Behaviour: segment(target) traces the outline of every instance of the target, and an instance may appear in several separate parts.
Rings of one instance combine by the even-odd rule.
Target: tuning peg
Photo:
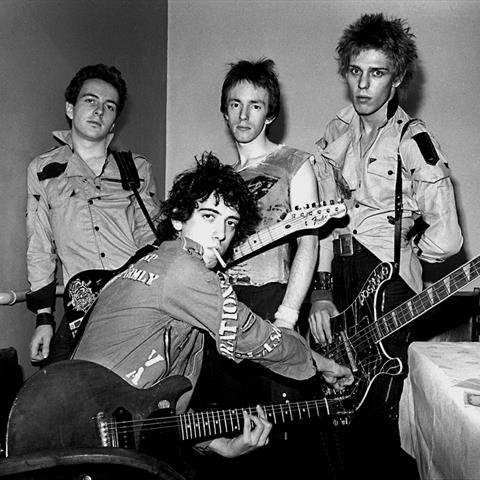
[[[335,201],[334,200],[330,200],[330,204],[333,205],[335,204]]]
[[[306,206],[303,208],[307,209],[310,208],[308,203],[304,205]]]
[[[316,203],[317,202],[313,202],[311,206],[313,207],[311,208],[315,208],[317,206]]]
[[[327,205],[327,202],[326,201],[322,201],[322,205],[325,206]]]

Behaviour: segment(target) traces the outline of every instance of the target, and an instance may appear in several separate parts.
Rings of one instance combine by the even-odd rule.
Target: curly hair
[[[267,58],[260,58],[258,61],[252,61],[242,60],[236,63],[229,63],[230,69],[226,75],[222,86],[220,110],[222,114],[227,114],[227,106],[228,94],[231,89],[238,84],[245,81],[250,83],[257,88],[264,88],[268,93],[269,102],[267,111],[268,119],[275,119],[278,115],[280,111],[280,89],[274,61]]]
[[[85,66],[79,70],[69,84],[65,92],[65,98],[68,103],[75,105],[80,91],[85,81],[91,79],[100,79],[110,84],[117,90],[119,99],[117,109],[117,116],[120,114],[124,107],[127,96],[127,89],[126,84],[121,75],[121,72],[115,66],[107,66],[103,64]]]
[[[218,204],[221,198],[227,206],[234,209],[238,212],[240,219],[231,243],[230,248],[241,242],[249,235],[253,233],[260,219],[258,207],[246,184],[239,174],[234,171],[232,166],[222,164],[217,157],[210,152],[204,152],[199,160],[195,156],[196,168],[185,171],[177,176],[167,198],[161,205],[160,212],[162,219],[157,228],[157,237],[163,240],[175,239],[177,234],[172,225],[171,220],[187,221],[201,202],[205,201],[213,193]]]
[[[398,18],[387,18],[381,13],[376,14],[365,14],[345,29],[336,47],[338,67],[338,71],[341,76],[346,76],[351,58],[364,50],[373,49],[382,51],[392,63],[394,70],[394,77],[398,78],[404,73],[404,77],[401,86],[406,88],[413,75],[414,67],[417,56],[417,50],[414,39],[414,35],[406,24],[405,20]]]

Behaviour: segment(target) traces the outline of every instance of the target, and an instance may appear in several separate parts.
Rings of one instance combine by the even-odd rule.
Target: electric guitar
[[[76,448],[115,447],[137,450],[163,460],[174,460],[180,441],[198,441],[209,438],[239,434],[243,428],[242,409],[214,410],[175,415],[176,400],[191,388],[191,382],[183,376],[168,377],[149,389],[138,389],[131,386],[119,376],[106,368],[91,362],[79,360],[68,360],[53,364],[39,371],[29,379],[21,389],[12,406],[7,427],[7,456],[15,456],[42,451]],[[343,402],[349,399],[340,397],[331,401],[324,399],[268,405],[263,407],[270,422],[276,424],[305,421],[330,415],[343,414]],[[253,414],[257,411],[253,407],[244,409]]]
[[[382,344],[383,340],[428,311],[480,276],[480,256],[458,268],[426,289],[382,316],[377,316],[379,302],[381,302],[381,294],[386,282],[391,279],[394,272],[393,264],[386,262],[381,263],[372,271],[355,300],[341,313],[331,318],[333,342],[324,346],[315,346],[321,353],[339,363],[350,367],[355,377],[354,383],[342,390],[342,396],[348,396],[351,410],[350,414],[357,410],[363,403],[375,379],[382,374],[397,375],[403,371],[403,365],[399,358],[390,357]],[[334,399],[337,395],[331,388],[326,389],[327,398]],[[348,423],[348,414],[339,422]],[[347,405],[344,410],[349,411]]]
[[[341,202],[337,203],[332,201],[328,204],[324,201],[322,206],[313,206],[309,208],[300,208],[288,213],[286,217],[277,223],[265,228],[250,236],[243,242],[234,248],[232,256],[229,261],[229,265],[236,263],[241,259],[295,232],[308,229],[317,229],[324,225],[329,219],[343,217],[347,211],[345,204]],[[105,270],[97,269],[82,271],[72,277],[66,285],[63,299],[66,318],[73,336],[75,336],[85,315],[94,303],[103,287],[112,279],[124,271],[131,265],[157,248],[152,245],[147,245],[141,249],[122,266],[115,270]]]

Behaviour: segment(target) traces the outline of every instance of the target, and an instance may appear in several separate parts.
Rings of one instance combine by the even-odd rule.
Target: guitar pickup
[[[347,336],[344,331],[340,331],[340,336],[344,344],[348,359],[350,364],[350,368],[353,373],[357,372],[358,370],[350,343]]]

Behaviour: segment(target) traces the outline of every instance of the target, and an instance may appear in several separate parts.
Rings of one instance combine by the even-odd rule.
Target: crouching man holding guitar
[[[204,154],[195,168],[179,175],[162,207],[163,219],[158,228],[159,237],[165,240],[160,245],[114,278],[101,292],[88,318],[72,360],[55,364],[43,370],[27,384],[17,399],[10,418],[8,441],[9,456],[42,449],[100,446],[136,448],[158,457],[178,442],[160,438],[171,430],[177,430],[174,439],[191,440],[210,438],[197,446],[225,457],[237,457],[267,444],[272,423],[307,414],[330,408],[324,401],[314,401],[292,407],[271,407],[185,414],[191,394],[191,384],[195,385],[201,368],[205,333],[215,338],[218,352],[236,362],[252,360],[283,376],[301,380],[312,377],[319,370],[327,382],[340,389],[353,380],[350,370],[312,351],[295,331],[279,328],[260,318],[238,301],[226,275],[216,271],[217,263],[230,255],[230,249],[252,232],[259,218],[256,204],[240,176],[230,166],[222,165],[212,154]],[[35,422],[28,426],[24,415],[35,416]],[[170,411],[168,418],[157,415],[154,411]],[[55,410],[55,417],[48,420],[46,410]],[[225,433],[235,433],[236,437],[228,437]]]

